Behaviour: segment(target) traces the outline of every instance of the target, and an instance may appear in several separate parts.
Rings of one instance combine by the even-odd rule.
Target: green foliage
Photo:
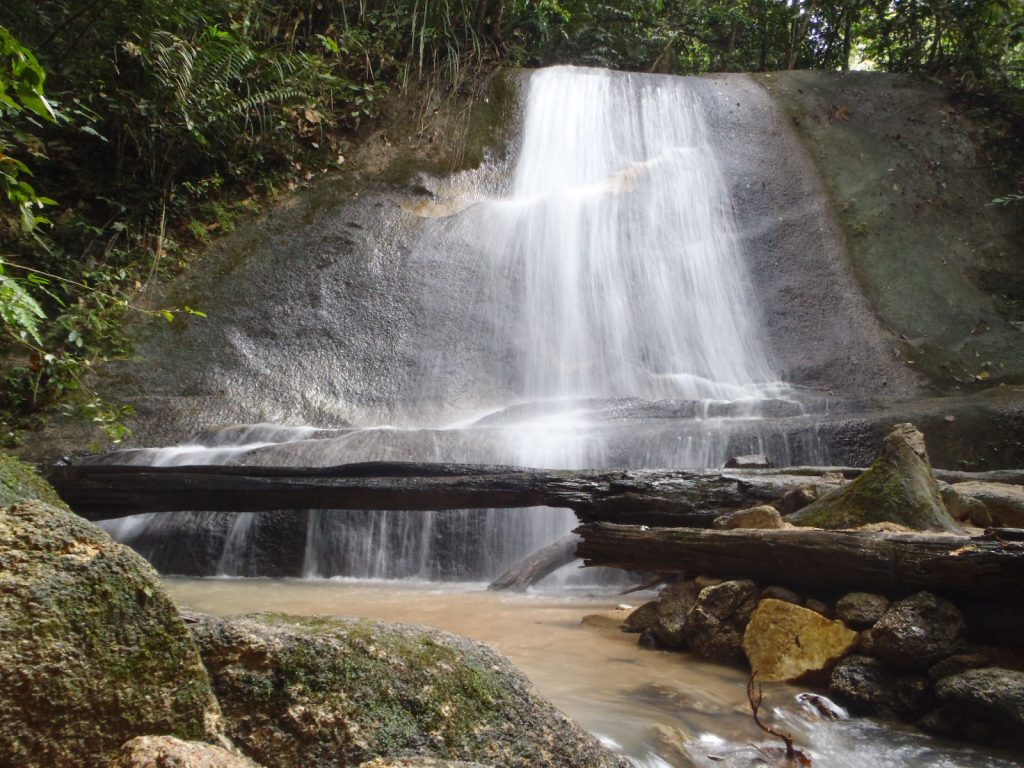
[[[890,71],[921,72],[956,82],[1004,126],[995,156],[1010,158],[1024,153],[1024,6],[1017,0],[398,0],[73,0],[6,0],[0,6],[0,316],[9,341],[29,350],[9,363],[0,408],[10,420],[63,404],[105,425],[116,421],[80,383],[95,362],[131,353],[122,326],[126,311],[151,284],[188,267],[192,251],[234,227],[239,216],[259,208],[261,197],[279,186],[290,187],[342,163],[355,133],[378,116],[386,94],[422,81],[429,88],[460,88],[482,68],[567,63],[682,74],[712,71],[759,71],[803,67],[834,69],[861,66]],[[148,312],[159,319],[201,315],[188,307]],[[1020,193],[1018,165],[1006,161],[1007,190]],[[1020,195],[1010,193],[995,204],[1018,204]],[[63,207],[35,190],[48,189]]]

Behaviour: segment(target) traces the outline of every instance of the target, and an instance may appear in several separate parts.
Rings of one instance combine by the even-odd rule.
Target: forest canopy
[[[94,362],[130,354],[122,327],[126,312],[141,311],[166,320],[200,311],[185,307],[151,308],[139,296],[162,275],[186,268],[190,255],[289,180],[305,178],[305,169],[339,167],[347,140],[378,117],[385,95],[425,83],[449,89],[469,88],[477,76],[498,66],[537,66],[566,63],[678,74],[811,68],[830,70],[869,69],[938,78],[955,86],[975,109],[986,110],[1002,127],[1000,150],[1019,156],[1024,96],[1024,3],[1020,0],[745,0],[740,2],[541,0],[192,0],[6,0],[0,8],[0,343],[0,409],[8,426],[0,438],[11,445],[39,413],[58,406],[100,423],[117,440],[127,411],[90,394],[82,381]],[[1023,201],[1020,175],[1010,175],[1003,204]]]

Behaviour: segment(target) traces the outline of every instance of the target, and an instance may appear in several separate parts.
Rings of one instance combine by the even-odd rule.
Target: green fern
[[[7,331],[20,341],[30,339],[39,345],[43,344],[39,326],[39,322],[47,318],[38,302],[29,294],[22,282],[3,273],[2,262],[0,262],[0,316]]]

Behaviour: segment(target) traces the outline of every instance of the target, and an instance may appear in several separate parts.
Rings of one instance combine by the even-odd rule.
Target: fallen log
[[[504,590],[517,591],[524,591],[558,569],[577,559],[575,552],[579,537],[576,533],[569,533],[527,557],[497,578],[488,586],[489,590],[500,591]]]
[[[370,462],[329,467],[188,466],[158,467],[99,463],[44,467],[43,473],[73,510],[90,520],[109,519],[147,512],[190,511],[250,512],[303,509],[434,510],[547,506],[573,509],[583,521],[604,520],[626,524],[707,527],[720,512],[777,501],[790,489],[817,482],[825,474],[847,480],[857,477],[864,470],[844,467],[803,467],[750,470],[605,470],[553,471],[500,466],[390,462]],[[956,480],[981,476],[955,472]]]
[[[74,512],[93,521],[147,512],[198,511],[250,512],[295,509],[438,510],[547,506],[573,509],[582,520],[606,519],[624,523],[708,526],[719,510],[738,508],[759,493],[741,489],[737,480],[714,471],[655,471],[649,470],[557,471],[491,466],[375,462],[323,468],[220,466],[157,467],[91,464],[49,467],[43,472]]]
[[[721,531],[686,528],[651,528],[598,522],[584,525],[577,529],[582,539],[576,550],[587,566],[604,566],[666,574],[678,573],[718,575],[727,578],[750,578],[763,585],[779,585],[798,590],[812,588],[815,592],[861,590],[896,595],[927,589],[963,597],[1002,598],[1024,604],[1024,543],[987,536],[976,536],[809,529],[742,529]]]

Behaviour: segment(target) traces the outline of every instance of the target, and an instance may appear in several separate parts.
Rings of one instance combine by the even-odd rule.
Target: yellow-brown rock
[[[744,633],[743,647],[752,669],[756,671],[758,679],[764,681],[794,681],[826,671],[856,646],[858,635],[839,621],[830,621],[819,614],[796,605],[773,599],[764,599],[758,604]]]

